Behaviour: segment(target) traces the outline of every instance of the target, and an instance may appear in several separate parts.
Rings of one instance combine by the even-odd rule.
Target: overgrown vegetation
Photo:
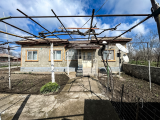
[[[45,93],[54,92],[58,92],[58,91],[60,87],[56,82],[52,83],[53,82],[48,82],[50,83],[47,83],[43,86],[41,87],[40,92],[41,93]]]

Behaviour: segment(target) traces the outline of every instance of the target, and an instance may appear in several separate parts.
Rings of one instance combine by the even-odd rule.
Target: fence
[[[160,120],[160,96],[160,86],[156,84],[152,84],[152,90],[150,93],[149,86],[149,85],[147,81],[145,81],[135,78],[129,76],[124,74],[122,74],[122,78],[120,78],[115,75],[113,77],[113,81],[114,89],[111,89],[111,85],[109,84],[107,85],[106,83],[111,83],[111,81],[108,81],[108,78],[107,73],[99,71],[98,73],[98,77],[100,84],[101,84],[104,95],[109,98],[118,115],[121,120],[146,120]]]

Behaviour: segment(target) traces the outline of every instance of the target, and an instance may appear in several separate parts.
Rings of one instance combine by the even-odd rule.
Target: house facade
[[[77,41],[59,40],[51,38],[46,38],[46,40],[36,39],[38,41],[37,43],[33,43],[33,41],[21,41],[15,42],[20,45],[21,45],[21,71],[24,72],[51,72],[51,51],[50,53],[51,48],[49,43],[46,41],[53,42],[54,46],[53,47],[53,51],[54,55],[53,55],[55,71],[58,72],[67,72],[69,66],[69,71],[72,72],[76,72],[79,65],[83,65],[83,73],[86,74],[97,73],[99,68],[100,69],[105,69],[104,66],[101,56],[101,49],[103,40],[108,42],[114,38],[109,37],[104,38],[106,39],[101,40],[98,37],[99,41],[93,39],[90,41]],[[120,43],[125,47],[127,42],[131,41],[131,38],[119,38],[115,41],[110,43],[109,46],[109,50],[108,48],[109,53],[108,62],[113,72],[118,72],[119,70],[119,57],[117,57],[117,53],[119,52],[118,48],[116,47],[116,43]],[[104,57],[107,56],[107,51],[103,51]],[[121,52],[121,56],[122,55],[126,53]],[[68,52],[68,57],[67,55]]]

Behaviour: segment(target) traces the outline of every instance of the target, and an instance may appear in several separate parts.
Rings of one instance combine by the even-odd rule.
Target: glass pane
[[[28,51],[28,60],[32,60],[32,51]]]
[[[56,51],[56,60],[61,60],[61,51]]]
[[[106,60],[107,56],[107,51],[103,51],[103,59]]]
[[[87,55],[89,61],[90,59],[91,61],[91,55],[90,51]]]
[[[110,60],[114,60],[114,51],[112,50],[113,51],[108,51],[110,52],[109,57]]]
[[[83,60],[85,60],[85,52],[83,52]]]
[[[37,60],[37,51],[33,51],[33,60]]]
[[[53,51],[53,60],[57,59],[56,58],[55,55],[55,51]]]

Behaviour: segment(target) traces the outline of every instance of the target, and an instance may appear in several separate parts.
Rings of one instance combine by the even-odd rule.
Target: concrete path
[[[1,114],[2,120],[15,120],[19,119],[20,120],[37,119],[41,119],[43,120],[48,119],[53,120],[51,119],[62,120],[95,120],[93,119],[101,120],[105,119],[112,120],[117,120],[118,118],[117,114],[115,112],[110,103],[100,92],[97,84],[97,80],[94,78],[85,77],[81,78],[75,78],[72,76],[71,78],[63,89],[60,94],[56,95],[25,95],[13,94],[15,95],[4,94],[0,94],[0,112],[1,112],[7,108],[11,107],[5,111]],[[12,106],[11,105],[17,101],[20,100],[19,102]]]

